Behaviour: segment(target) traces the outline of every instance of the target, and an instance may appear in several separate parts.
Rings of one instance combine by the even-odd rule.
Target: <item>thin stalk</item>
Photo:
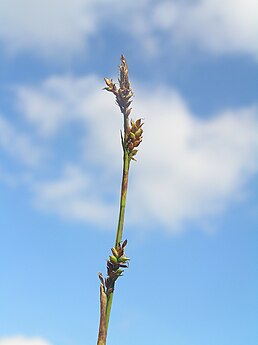
[[[125,210],[127,193],[128,183],[128,176],[129,172],[130,160],[128,153],[124,149],[123,164],[123,171],[121,189],[120,202],[120,206],[118,222],[116,237],[115,246],[116,247],[121,243],[124,223]],[[108,296],[107,300],[106,315],[106,330],[108,330],[109,321],[110,317],[111,310],[113,298],[113,293],[115,292],[111,292]]]
[[[123,168],[119,212],[118,223],[116,235],[115,246],[111,249],[112,253],[107,261],[107,275],[105,280],[100,272],[99,277],[101,286],[100,293],[100,298],[101,310],[99,332],[98,341],[98,345],[105,345],[113,298],[115,283],[117,279],[121,276],[124,271],[123,269],[128,267],[128,260],[130,259],[125,256],[125,248],[127,244],[127,239],[122,244],[122,239],[124,223],[128,181],[129,168],[131,160],[135,160],[135,156],[138,152],[138,148],[142,140],[142,124],[142,118],[135,121],[129,119],[131,111],[131,107],[133,93],[130,84],[128,73],[128,69],[125,57],[121,54],[121,63],[119,68],[120,72],[119,83],[119,88],[111,79],[105,78],[104,79],[107,86],[104,89],[114,94],[117,103],[123,116],[124,122],[124,133],[121,135],[123,151]]]
[[[121,189],[120,204],[120,208],[118,221],[118,225],[117,229],[115,246],[117,247],[120,243],[122,240],[122,235],[124,223],[125,210],[127,193],[128,181],[129,168],[130,164],[130,159],[128,154],[124,149],[123,166],[123,171]]]

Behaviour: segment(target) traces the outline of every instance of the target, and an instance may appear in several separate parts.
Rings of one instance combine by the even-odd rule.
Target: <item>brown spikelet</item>
[[[111,255],[107,261],[107,276],[104,283],[104,279],[103,279],[101,274],[99,274],[100,279],[105,289],[106,295],[108,296],[113,292],[115,283],[117,279],[121,276],[124,271],[124,270],[120,268],[127,268],[128,266],[127,262],[130,260],[125,255],[125,248],[127,243],[126,239],[121,245],[121,243],[117,246],[112,248],[111,250],[113,255]]]

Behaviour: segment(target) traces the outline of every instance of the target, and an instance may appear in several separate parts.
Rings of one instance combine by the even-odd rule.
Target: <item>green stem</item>
[[[107,300],[106,316],[106,333],[108,330],[108,328],[110,316],[112,304],[113,298],[113,293],[115,292],[112,292],[108,295]]]
[[[122,235],[124,223],[125,210],[128,182],[129,167],[130,163],[130,159],[128,154],[125,150],[123,160],[123,172],[121,189],[120,204],[120,208],[118,221],[118,225],[117,229],[115,246],[117,247],[120,243],[122,240]]]
[[[131,159],[125,149],[124,148],[123,167],[122,183],[121,187],[120,206],[118,222],[115,245],[116,247],[121,243],[124,223],[126,201],[128,182],[128,178],[130,162]],[[106,332],[108,329],[108,327],[113,297],[113,292],[111,292],[108,296],[107,300],[106,317]]]

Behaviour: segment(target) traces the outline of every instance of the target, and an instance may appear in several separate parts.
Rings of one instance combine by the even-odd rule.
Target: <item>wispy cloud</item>
[[[151,17],[148,21],[150,27],[149,31],[151,35],[158,35],[159,32],[167,35],[171,44],[173,41],[179,46],[196,46],[205,51],[217,54],[232,53],[244,53],[257,58],[258,44],[256,39],[258,32],[258,25],[255,14],[258,10],[258,3],[254,0],[231,0],[227,1],[219,0],[201,0],[197,1],[185,1],[173,2],[165,1],[157,2],[153,9]]]
[[[249,179],[258,169],[257,157],[258,151],[258,141],[256,133],[258,129],[258,111],[256,107],[223,110],[209,119],[202,119],[195,116],[191,113],[182,97],[176,91],[164,89],[148,98],[140,95],[136,103],[141,113],[146,113],[145,136],[141,156],[135,174],[137,175],[133,181],[132,196],[132,205],[139,204],[139,214],[134,214],[141,220],[140,214],[151,222],[156,221],[175,228],[186,220],[204,221],[209,216],[225,210],[228,205],[238,199],[242,192],[244,192]]]
[[[119,129],[122,123],[122,119],[117,112],[115,102],[111,100],[109,95],[102,90],[104,82],[95,76],[88,76],[79,78],[72,76],[63,76],[65,77],[52,76],[39,85],[29,86],[21,86],[16,88],[17,102],[17,107],[27,123],[33,126],[33,131],[46,138],[59,135],[66,126],[76,123],[85,131],[85,137],[76,138],[72,144],[79,140],[84,160],[94,162],[98,165],[100,162],[106,164],[113,171],[121,166],[111,158],[114,154],[118,157],[121,151],[119,144]],[[112,160],[112,164],[108,163]]]
[[[42,339],[37,337],[38,338],[29,338],[22,336],[14,336],[12,337],[0,338],[0,345],[50,345],[50,343],[45,340]]]
[[[28,50],[43,56],[54,57],[62,55],[64,58],[76,55],[87,48],[89,39],[103,34],[103,28],[116,30],[131,37],[154,54],[158,54],[161,48],[173,46],[187,48],[198,47],[205,51],[216,54],[235,53],[244,53],[257,59],[258,43],[257,44],[258,25],[256,15],[258,8],[257,0],[227,0],[170,1],[164,0],[159,1],[145,0],[134,2],[118,2],[114,0],[105,1],[101,0],[94,1],[90,0],[76,0],[72,2],[57,0],[38,1],[14,0],[1,4],[0,21],[0,39],[8,51],[15,53]],[[125,21],[120,18],[127,18]]]
[[[6,119],[0,115],[0,148],[13,157],[14,160],[21,162],[29,166],[33,166],[37,165],[43,156],[43,150],[42,150],[34,144],[29,135],[21,133],[19,130],[15,129],[11,123]]]
[[[60,215],[62,218],[69,219],[103,225],[105,223],[109,225],[115,210],[112,206],[103,200],[103,195],[99,195],[101,190],[97,190],[97,182],[94,176],[89,175],[77,166],[65,166],[61,176],[57,179],[49,181],[37,182],[34,186],[34,190],[36,194],[36,202],[39,207],[48,212]]]
[[[87,38],[97,30],[97,23],[98,13],[95,7],[98,7],[100,1],[82,0],[67,1],[55,0],[38,1],[24,0],[14,0],[11,2],[7,1],[1,2],[0,21],[0,38],[3,42],[9,53],[13,53],[22,52],[28,50],[45,57],[56,57],[56,54],[62,53],[64,58],[74,55],[87,47]]]
[[[258,111],[256,106],[239,109],[231,109],[223,110],[209,118],[201,118],[192,113],[183,97],[175,90],[163,85],[148,91],[145,86],[136,84],[135,91],[137,97],[134,103],[134,117],[146,117],[144,140],[136,167],[132,165],[132,179],[130,184],[129,213],[132,221],[140,215],[144,223],[157,222],[173,230],[186,220],[200,221],[211,215],[221,212],[245,191],[249,180],[258,170],[257,158],[258,150]],[[76,220],[103,224],[109,222],[116,206],[114,202],[119,194],[121,153],[119,130],[122,124],[122,119],[110,95],[101,90],[102,85],[100,80],[93,76],[79,78],[66,76],[62,77],[52,77],[35,87],[22,86],[17,89],[17,103],[26,123],[32,125],[34,134],[40,137],[44,134],[44,140],[48,141],[49,136],[61,138],[64,129],[73,128],[70,124],[77,123],[83,131],[81,136],[76,135],[70,143],[72,149],[77,150],[76,159],[65,161],[54,166],[53,175],[44,175],[44,169],[41,169],[40,178],[35,173],[31,187],[34,192],[36,204],[46,211]],[[24,147],[19,141],[22,136],[11,129],[4,121],[0,122],[3,134],[1,140],[10,154],[18,153],[18,158],[27,156],[30,161],[35,156],[30,145]],[[51,139],[51,155],[62,158],[63,153],[60,145]],[[16,142],[11,151],[11,142]],[[136,204],[141,205],[137,212]],[[134,205],[132,211],[130,205]]]

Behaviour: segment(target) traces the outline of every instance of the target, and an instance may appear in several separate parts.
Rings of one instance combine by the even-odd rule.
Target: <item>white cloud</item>
[[[47,136],[53,135],[66,123],[78,117],[77,101],[80,97],[83,98],[84,94],[88,91],[90,80],[85,83],[84,80],[76,80],[71,77],[60,78],[56,77],[52,77],[48,79],[41,85],[37,88],[24,86],[17,89],[18,105],[26,118],[30,123],[34,125],[40,135]],[[75,90],[70,89],[73,83],[75,86]],[[96,84],[96,80],[93,80],[94,84]]]
[[[85,47],[85,40],[96,31],[98,13],[95,8],[99,6],[102,1],[82,0],[75,0],[71,1],[67,0],[40,0],[36,1],[32,0],[2,0],[0,7],[0,38],[5,44],[9,52],[22,51],[28,49],[41,53],[46,56],[53,56],[57,53],[62,53],[63,57],[72,55]]]
[[[9,154],[15,159],[27,165],[31,166],[35,166],[40,160],[43,156],[43,151],[33,143],[28,134],[22,134],[17,130],[13,126],[13,125],[2,116],[0,114],[0,148]]]
[[[50,345],[50,343],[40,338],[29,338],[22,336],[16,336],[12,337],[0,338],[0,345]]]
[[[56,135],[64,126],[69,125],[73,122],[79,123],[81,127],[87,129],[87,135],[82,139],[83,145],[87,148],[85,155],[89,159],[94,160],[107,162],[113,154],[119,155],[121,151],[119,147],[119,130],[122,124],[122,118],[119,114],[114,100],[110,99],[110,95],[102,90],[105,82],[94,76],[89,76],[82,78],[78,78],[71,76],[62,77],[54,76],[49,78],[40,85],[31,87],[25,86],[21,86],[16,89],[18,106],[20,111],[28,122],[32,125],[34,130],[41,136],[47,137]],[[112,161],[112,171],[120,166],[119,163]],[[103,146],[108,154],[102,154]]]
[[[188,108],[186,102],[175,90],[164,87],[147,91],[139,84],[135,89],[136,99],[134,103],[135,117],[146,117],[144,139],[137,164],[133,163],[129,194],[129,213],[132,219],[140,218],[145,222],[158,222],[172,229],[186,220],[202,220],[209,216],[222,211],[244,191],[249,180],[258,170],[257,158],[258,150],[257,132],[258,128],[258,109],[254,106],[241,109],[232,109],[224,110],[208,119],[198,118]],[[110,214],[115,215],[112,198],[107,198],[114,188],[117,193],[120,182],[121,154],[118,130],[122,124],[118,109],[112,101],[112,95],[100,90],[102,85],[92,77],[87,78],[57,77],[48,80],[30,93],[30,88],[26,89],[26,101],[22,100],[24,93],[19,93],[20,104],[24,104],[25,117],[41,130],[46,118],[50,102],[54,110],[50,116],[56,118],[55,124],[47,134],[56,133],[74,121],[81,123],[85,131],[85,138],[74,138],[81,142],[81,161],[59,172],[59,179],[42,182],[38,182],[36,190],[38,202],[48,206],[49,210],[67,217],[94,222],[109,222]],[[33,111],[30,116],[26,112],[36,99],[40,99],[40,111]]]
[[[196,46],[206,51],[217,54],[228,53],[245,53],[257,59],[258,43],[257,44],[258,27],[257,15],[258,9],[258,2],[254,0],[218,0],[176,1],[161,0],[157,1],[145,0],[134,2],[123,2],[115,0],[104,1],[100,0],[76,0],[72,1],[56,0],[40,0],[36,1],[30,0],[2,0],[0,14],[0,38],[9,52],[17,52],[27,50],[48,56],[56,56],[60,59],[76,55],[88,46],[90,38],[103,33],[102,28],[117,30],[122,33],[126,33],[135,40],[140,40],[140,45],[153,54],[157,54],[171,44],[176,48]],[[108,49],[110,49],[110,42],[108,42]]]
[[[65,166],[62,176],[55,180],[41,182],[35,183],[34,190],[36,193],[36,201],[39,207],[51,213],[56,213],[62,217],[82,221],[91,222],[95,224],[102,224],[106,223],[110,224],[111,218],[115,211],[112,206],[104,202],[99,194],[101,193],[101,189],[96,189],[96,181],[93,176],[88,175],[87,172],[83,171],[77,166]]]
[[[178,44],[194,44],[204,49],[217,54],[222,53],[246,53],[257,58],[258,46],[257,40],[258,30],[258,23],[256,19],[256,14],[258,11],[258,2],[255,0],[230,0],[226,1],[220,0],[198,0],[200,1],[176,2],[163,1],[157,4],[154,9],[150,25],[153,30],[159,30],[167,34],[171,35],[171,40],[176,40]]]
[[[164,90],[150,99],[142,97],[137,101],[141,110],[147,112],[145,128],[145,134],[142,152],[135,174],[132,193],[132,205],[139,204],[138,214],[133,215],[140,219],[144,217],[150,221],[157,220],[167,225],[179,225],[186,220],[202,220],[215,213],[222,211],[244,191],[248,180],[258,169],[257,157],[258,151],[258,141],[257,137],[258,123],[258,109],[254,107],[243,109],[223,111],[210,119],[197,119],[186,107],[184,100],[173,91]]]

